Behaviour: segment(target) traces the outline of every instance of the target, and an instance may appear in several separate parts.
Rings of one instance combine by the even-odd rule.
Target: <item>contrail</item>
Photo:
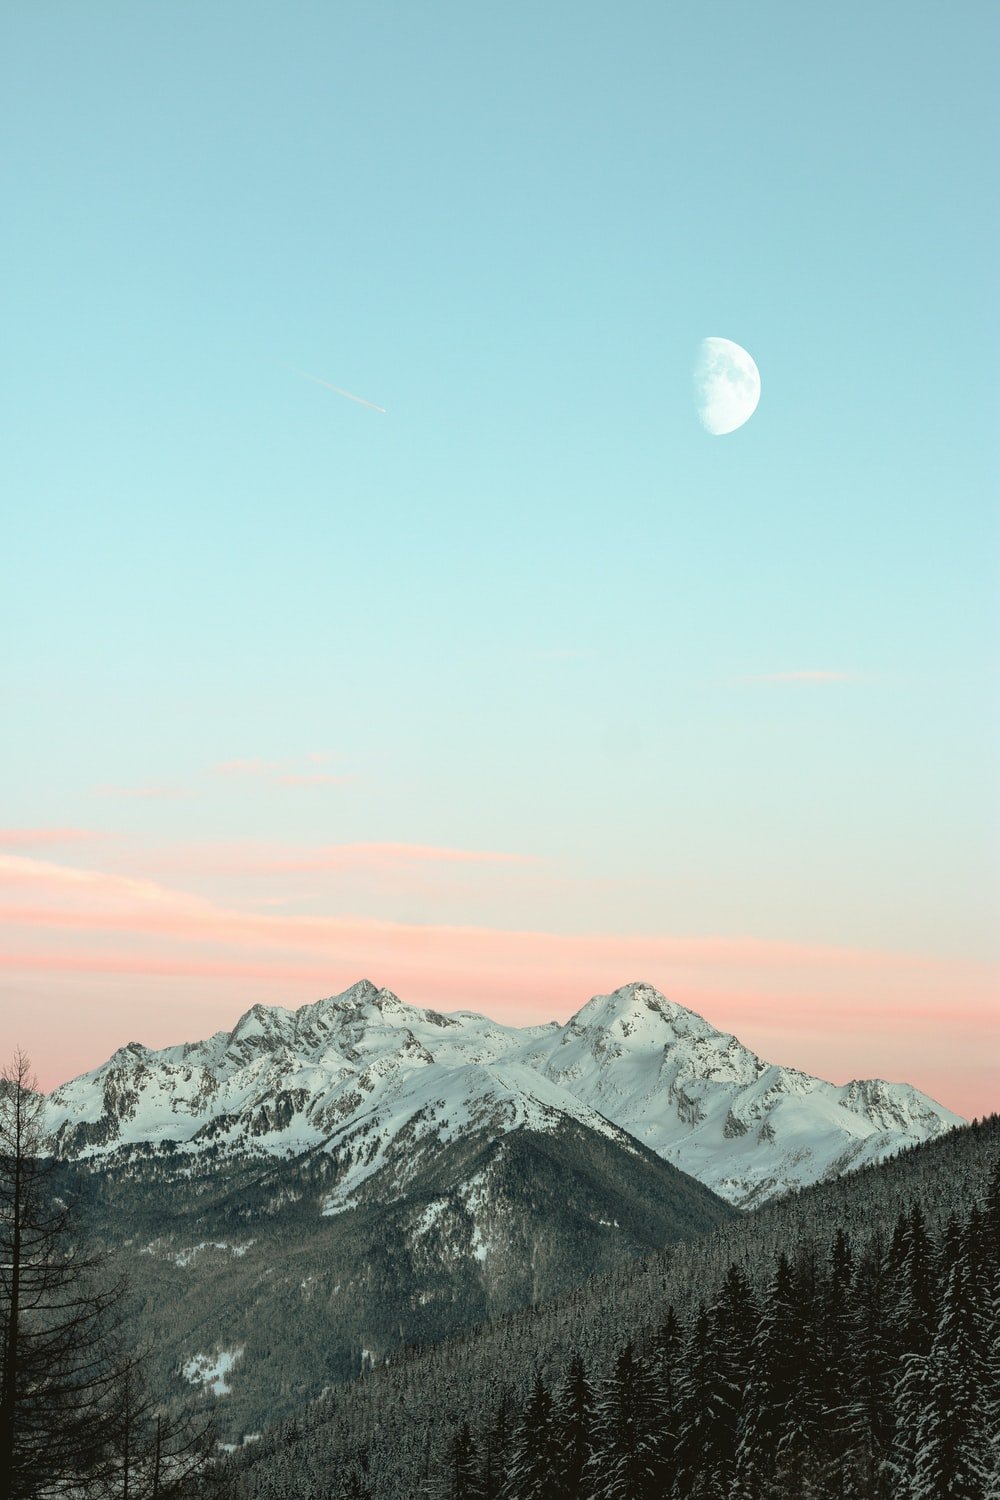
[[[297,368],[289,366],[288,368],[295,369],[298,374],[333,391],[337,394],[365,407],[386,415],[386,409],[376,404],[335,385],[326,380]]]

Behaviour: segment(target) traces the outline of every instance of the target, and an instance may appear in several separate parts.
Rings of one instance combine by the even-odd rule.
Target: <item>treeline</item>
[[[640,1345],[626,1341],[606,1378],[594,1380],[578,1353],[556,1383],[536,1375],[530,1394],[516,1412],[507,1393],[479,1423],[461,1423],[425,1492],[460,1500],[704,1500],[986,1500],[1000,1491],[1000,1168],[996,1169],[984,1202],[933,1235],[918,1204],[898,1218],[892,1238],[860,1240],[840,1229],[822,1255],[809,1240],[778,1254],[762,1295],[756,1292],[743,1267],[734,1261],[713,1294],[685,1321],[669,1306],[655,1335]],[[366,1495],[363,1456],[342,1493]]]

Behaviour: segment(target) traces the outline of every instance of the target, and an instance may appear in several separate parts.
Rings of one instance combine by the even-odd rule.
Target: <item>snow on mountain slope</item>
[[[328,1215],[350,1206],[360,1185],[377,1173],[391,1172],[391,1183],[380,1182],[380,1191],[397,1195],[415,1174],[428,1152],[478,1130],[500,1137],[520,1128],[544,1132],[556,1130],[566,1119],[575,1120],[635,1153],[635,1144],[629,1135],[547,1078],[515,1061],[496,1064],[469,1063],[456,1066],[440,1065],[404,1080],[395,1078],[369,1104],[360,1117],[354,1116],[328,1137],[327,1149],[349,1153],[350,1165],[323,1209]],[[399,1141],[405,1138],[405,1153],[399,1153]]]
[[[867,1079],[839,1087],[791,1069],[766,1063],[732,1037],[642,983],[591,999],[565,1026],[507,1027],[467,1011],[445,1015],[408,1004],[363,980],[341,995],[290,1011],[254,1005],[229,1033],[155,1052],[132,1042],[101,1067],[55,1090],[47,1103],[54,1148],[68,1156],[96,1156],[123,1144],[175,1144],[191,1152],[210,1144],[227,1150],[282,1156],[321,1146],[342,1158],[344,1170],[326,1204],[328,1214],[349,1207],[362,1183],[388,1172],[397,1189],[424,1153],[466,1131],[554,1130],[568,1118],[628,1146],[630,1136],[741,1207],[879,1158],[961,1123],[959,1118],[908,1085]]]

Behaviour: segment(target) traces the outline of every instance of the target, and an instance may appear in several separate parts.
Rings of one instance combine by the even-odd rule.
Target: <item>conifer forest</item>
[[[1000,1488],[1000,1118],[993,1117],[877,1167],[784,1199],[739,1223],[586,1284],[569,1296],[388,1364],[232,1456],[227,1476],[240,1500],[274,1500],[291,1493],[317,1500],[432,1496],[447,1500],[854,1500],[994,1500]]]

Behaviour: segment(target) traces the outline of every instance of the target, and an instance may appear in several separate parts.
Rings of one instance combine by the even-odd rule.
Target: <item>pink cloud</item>
[[[76,1022],[81,985],[128,983],[137,1001],[156,985],[159,1006],[202,1004],[201,1035],[209,1033],[256,999],[293,1005],[345,987],[364,973],[416,1003],[483,1010],[500,1020],[522,1023],[566,1018],[592,994],[643,977],[771,1058],[838,1079],[873,1074],[908,1079],[964,1114],[981,1110],[986,1088],[986,1063],[996,1043],[996,975],[985,965],[952,962],[921,955],[738,936],[544,931],[394,922],[380,918],[247,910],[142,879],[10,854],[0,857],[0,882],[8,894],[0,914],[7,933],[0,959],[12,992],[43,996],[60,1034],[68,1027],[78,1038],[78,1069],[102,1060],[93,1054],[94,1018],[105,1013],[102,987]],[[465,864],[471,852],[403,845],[346,846],[412,862],[442,858]],[[36,1026],[30,1003],[25,1002],[25,1025]]]
[[[68,844],[93,841],[103,837],[93,829],[69,828],[10,828],[0,829],[0,846],[8,848],[24,848],[54,846],[63,846]]]
[[[276,874],[364,873],[373,877],[414,876],[420,889],[435,866],[445,871],[466,867],[523,871],[531,869],[536,879],[546,862],[538,856],[507,851],[465,849],[394,841],[363,841],[341,844],[308,845],[276,843],[254,840],[230,840],[222,842],[183,842],[167,846],[155,855],[157,869],[182,879],[224,875],[253,876]],[[284,901],[285,896],[271,896],[271,900]]]
[[[446,864],[528,865],[536,863],[536,857],[505,852],[470,850],[392,842],[361,842],[349,844],[326,846],[285,855],[265,856],[256,861],[251,853],[241,867],[259,872],[286,873],[342,870],[359,864],[380,867],[404,868],[414,865],[437,863]]]
[[[216,773],[225,776],[246,776],[270,774],[277,770],[279,763],[256,758],[237,758],[217,763],[213,768]]]
[[[301,759],[309,769],[301,770],[295,760],[274,760],[257,757],[236,757],[217,762],[210,768],[213,775],[231,780],[260,779],[283,785],[304,785],[338,784],[359,779],[353,774],[338,774],[318,769],[332,758],[327,751],[310,752]],[[107,797],[145,799],[167,799],[191,796],[193,789],[173,784],[150,783],[133,786],[102,785],[94,789],[98,795]]]
[[[0,883],[20,882],[56,890],[64,888],[75,891],[86,887],[115,897],[148,898],[168,894],[165,889],[154,882],[85,867],[72,866],[20,855],[0,855]]]
[[[880,972],[904,966],[914,970],[956,969],[954,964],[926,956],[747,937],[601,933],[574,934],[465,925],[415,925],[357,916],[274,915],[237,909],[150,880],[12,855],[0,855],[0,884],[23,886],[28,894],[39,892],[64,900],[62,904],[0,905],[0,916],[17,924],[126,932],[169,933],[182,940],[224,942],[251,940],[264,947],[323,947],[347,934],[375,937],[395,950],[415,943],[445,946],[457,955],[480,953],[502,966],[512,952],[515,968],[523,957],[542,969],[558,968],[573,955],[589,961],[600,953],[620,958],[640,954],[683,967],[708,963],[721,967],[814,968],[819,972],[848,971]],[[475,852],[393,844],[343,847],[348,851],[369,850],[418,859],[448,858],[460,861],[477,857]]]

